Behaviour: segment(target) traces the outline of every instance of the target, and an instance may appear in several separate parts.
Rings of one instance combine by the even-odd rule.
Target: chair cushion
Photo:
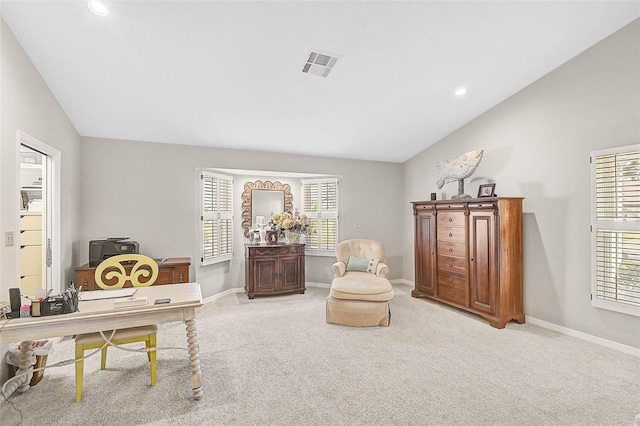
[[[385,278],[381,278],[365,272],[347,272],[341,277],[334,278],[331,285],[330,296],[336,299],[349,300],[384,301],[388,301],[392,299],[394,295],[393,289],[389,281]]]
[[[156,325],[150,325],[148,326],[134,327],[117,330],[113,337],[112,336],[111,341],[126,339],[139,336],[143,336],[153,334],[157,332],[158,326]],[[75,340],[76,344],[85,344],[96,343],[105,341],[99,332],[94,333],[90,333],[78,335]],[[102,332],[107,340],[111,335],[113,330],[107,330]]]
[[[372,258],[361,258],[351,255],[347,264],[346,271],[366,272],[375,274],[378,265],[380,260]]]

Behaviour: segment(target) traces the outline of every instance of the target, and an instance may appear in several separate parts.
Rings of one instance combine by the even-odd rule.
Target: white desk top
[[[114,309],[114,301],[122,299],[113,298],[79,302],[79,312],[40,317],[22,318],[7,320],[0,320],[0,343],[12,343],[26,340],[30,340],[100,331],[115,328],[133,327],[165,322],[182,321],[193,315],[193,309],[202,305],[201,289],[198,283],[159,285],[139,288],[135,297],[148,297],[148,305]],[[154,305],[154,300],[165,298],[171,299],[170,304]]]

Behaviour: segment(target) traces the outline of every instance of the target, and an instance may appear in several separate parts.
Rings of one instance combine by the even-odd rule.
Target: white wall
[[[244,182],[242,177],[236,177],[234,205],[236,212],[234,261],[203,267],[198,266],[198,199],[197,170],[202,168],[263,170],[336,175],[341,177],[341,239],[358,237],[380,239],[385,245],[391,278],[402,278],[402,233],[399,225],[388,222],[388,218],[397,218],[402,195],[402,164],[392,163],[311,157],[166,144],[93,138],[83,138],[81,185],[82,200],[79,243],[81,253],[78,265],[88,262],[88,240],[102,237],[127,236],[140,243],[140,251],[154,257],[190,256],[192,260],[191,274],[202,286],[204,298],[225,290],[244,286],[244,240],[238,237],[241,233],[241,202],[238,184]],[[331,257],[308,257],[306,261],[306,280],[312,282],[330,283],[331,279],[329,267],[335,260]],[[270,177],[269,180],[289,181],[284,177]],[[355,221],[360,221],[361,228],[355,228]],[[294,207],[299,196],[294,192]],[[254,177],[246,177],[253,182]]]
[[[18,264],[19,237],[18,214],[18,195],[19,181],[17,131],[22,131],[44,143],[61,151],[62,172],[61,177],[61,249],[60,258],[63,265],[60,278],[62,283],[68,282],[74,274],[72,266],[77,262],[74,251],[78,230],[79,190],[78,186],[80,138],[59,104],[3,20],[0,20],[0,164],[0,220],[3,243],[0,247],[0,300],[8,300],[8,288],[19,287]],[[16,245],[8,247],[4,247],[4,234],[9,231],[14,232]],[[0,382],[6,377],[3,362],[2,372]],[[0,360],[4,358],[4,348],[0,348]]]
[[[501,196],[524,196],[524,306],[526,315],[640,349],[640,318],[595,308],[590,305],[590,204],[589,155],[592,150],[640,143],[640,20],[636,21],[586,51],[405,163],[404,172],[404,191],[405,245],[403,251],[404,276],[413,279],[413,219],[409,202],[429,199],[429,192],[437,192],[435,162],[450,159],[470,150],[485,149],[484,157],[472,178],[466,182],[467,193],[476,194],[479,183],[496,182],[496,192]],[[449,197],[456,192],[456,183],[449,183],[443,188]],[[472,86],[467,96],[474,96]]]

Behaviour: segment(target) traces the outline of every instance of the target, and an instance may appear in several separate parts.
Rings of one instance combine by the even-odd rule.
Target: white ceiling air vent
[[[309,55],[304,66],[301,72],[316,75],[323,77],[327,77],[333,68],[337,61],[339,57],[319,53],[311,51]]]

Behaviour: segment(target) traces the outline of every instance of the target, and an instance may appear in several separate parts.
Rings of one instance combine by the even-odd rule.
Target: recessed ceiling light
[[[461,96],[465,94],[467,90],[466,87],[458,87],[460,88],[456,89],[455,94],[457,96]]]
[[[90,11],[99,16],[107,16],[108,14],[108,10],[105,5],[98,1],[92,1],[88,2],[88,7]]]

